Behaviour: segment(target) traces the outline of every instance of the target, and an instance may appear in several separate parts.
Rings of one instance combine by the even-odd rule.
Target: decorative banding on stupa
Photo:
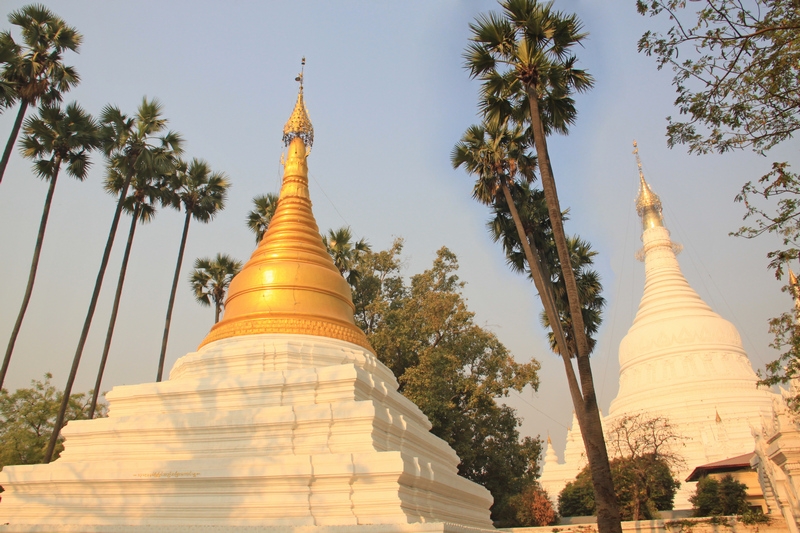
[[[244,319],[215,328],[209,333],[200,346],[222,339],[236,336],[277,333],[284,334],[302,334],[319,336],[337,339],[352,343],[371,351],[373,350],[362,331],[349,325],[339,325],[326,321],[317,320],[309,318],[289,317],[285,318],[275,317],[263,318]]]

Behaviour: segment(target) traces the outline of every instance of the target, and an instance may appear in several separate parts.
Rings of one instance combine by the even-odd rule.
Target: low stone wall
[[[745,524],[739,521],[734,517],[708,518],[692,518],[665,520],[631,521],[621,523],[623,533],[785,533],[789,531],[784,519],[771,516],[769,523]],[[512,528],[498,530],[513,533],[598,533],[597,524],[574,524],[570,525],[564,525],[540,527]]]

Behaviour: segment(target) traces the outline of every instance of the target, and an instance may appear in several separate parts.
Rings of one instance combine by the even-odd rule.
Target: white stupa
[[[675,477],[683,483],[675,499],[675,509],[691,509],[688,499],[694,492],[696,484],[683,482],[695,467],[753,451],[754,447],[752,428],[761,426],[761,416],[770,416],[773,394],[757,386],[757,379],[735,326],[714,312],[689,285],[682,273],[676,257],[681,248],[670,239],[670,233],[664,225],[661,201],[645,181],[636,150],[640,184],[636,207],[643,224],[642,239],[644,246],[639,253],[645,264],[645,287],[635,320],[619,347],[620,375],[619,391],[603,421],[606,429],[622,416],[642,413],[666,417],[686,441],[673,449],[684,457],[685,465]],[[541,480],[554,502],[566,482],[571,481],[586,463],[585,452],[577,459],[574,448],[565,463],[558,463],[555,453],[549,445]],[[574,447],[584,447],[577,424],[573,423],[570,433]]]
[[[46,465],[6,466],[0,474],[1,487],[0,533],[11,532],[262,532],[459,532],[491,530],[489,491],[457,475],[458,456],[446,443],[430,433],[430,422],[416,406],[397,392],[398,384],[390,370],[377,360],[363,332],[355,326],[350,289],[327,253],[311,210],[306,159],[314,134],[303,103],[302,78],[296,107],[283,133],[288,151],[279,203],[265,237],[239,275],[232,281],[223,319],[215,325],[198,350],[177,360],[166,382],[116,387],[108,394],[109,418],[70,422],[64,430],[66,448],[58,460]]]

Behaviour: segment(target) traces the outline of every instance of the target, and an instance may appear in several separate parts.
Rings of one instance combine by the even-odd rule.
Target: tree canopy
[[[792,0],[706,0],[705,5],[694,9],[682,0],[637,0],[637,10],[644,15],[668,17],[673,25],[664,33],[648,30],[639,41],[639,50],[656,58],[659,69],[669,65],[675,73],[673,82],[678,95],[674,103],[685,120],[668,119],[667,137],[669,145],[684,144],[695,153],[719,152],[748,147],[762,153],[791,136],[800,126],[800,43],[796,38],[800,25],[800,13]]]
[[[704,477],[698,481],[695,494],[689,498],[694,508],[694,515],[699,517],[708,516],[724,516],[741,514],[747,512],[746,493],[747,486],[743,483],[737,481],[729,474],[719,479],[712,477]]]
[[[526,527],[537,527],[555,525],[558,521],[558,517],[546,491],[537,483],[529,484],[520,494],[511,497],[510,506],[515,510],[515,517],[519,526]]]
[[[79,83],[79,77],[74,68],[63,64],[62,57],[67,50],[77,52],[82,41],[82,35],[42,4],[31,4],[10,13],[7,18],[11,24],[18,27],[22,37],[21,42],[16,42],[9,31],[0,31],[0,67],[0,110],[13,104],[16,100],[20,101],[19,109],[0,162],[0,180],[1,182],[27,108],[38,103],[51,104],[61,101],[63,93]]]
[[[46,373],[43,381],[32,380],[30,388],[21,388],[10,394],[6,389],[0,390],[0,467],[8,465],[44,463],[45,452],[50,436],[53,431],[56,418],[63,394],[50,383],[53,375]],[[65,421],[87,418],[91,392],[87,394],[81,393],[72,394],[69,399]],[[64,449],[60,439],[55,449],[55,458]],[[100,404],[97,416],[105,416],[105,404]]]
[[[215,309],[215,323],[219,322],[224,306],[224,302],[230,282],[243,267],[243,263],[226,254],[218,253],[214,258],[199,258],[195,260],[194,268],[190,274],[189,281],[196,300],[201,304],[207,306],[213,305]]]
[[[268,193],[263,195],[258,195],[252,199],[255,208],[248,213],[246,221],[249,229],[255,234],[256,244],[259,244],[267,230],[272,217],[275,212],[280,195],[273,193]]]
[[[511,389],[520,391],[527,385],[538,388],[538,362],[518,363],[492,332],[476,324],[461,292],[464,284],[457,276],[458,263],[455,254],[446,248],[440,248],[430,269],[412,276],[409,283],[400,275],[402,242],[398,239],[388,251],[362,251],[355,266],[359,282],[352,286],[358,325],[364,329],[380,360],[392,369],[400,384],[400,391],[419,406],[432,423],[432,432],[450,444],[461,458],[458,473],[488,488],[496,500],[491,512],[494,519],[515,524],[514,511],[508,500],[530,484],[537,475],[541,440],[528,437],[520,439],[518,428],[520,421],[512,408],[497,402],[495,398],[507,396]]]
[[[635,457],[614,458],[610,463],[613,481],[620,508],[622,520],[648,520],[658,518],[658,511],[672,509],[675,495],[680,484],[673,477],[669,466],[663,459],[651,454]],[[573,481],[567,484],[558,497],[559,515],[564,516],[586,516],[595,514],[595,502],[591,482],[591,473],[587,465]]]

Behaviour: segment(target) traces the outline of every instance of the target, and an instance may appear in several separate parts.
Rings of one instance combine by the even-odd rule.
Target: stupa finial
[[[299,90],[296,105],[283,130],[283,141],[287,147],[294,138],[301,138],[306,147],[310,150],[313,144],[313,140],[314,136],[313,127],[304,104],[303,91],[304,73],[305,57],[303,57],[301,64],[301,72],[295,79],[299,84]]]
[[[634,139],[633,144],[634,148],[633,153],[636,159],[640,182],[639,193],[636,202],[636,206],[637,212],[642,219],[643,229],[645,230],[650,228],[663,226],[662,205],[659,196],[653,192],[643,175],[642,165],[638,150],[638,144]]]
[[[798,279],[791,268],[787,264],[787,268],[789,277],[789,287],[795,303],[795,309],[800,310],[800,283],[798,283]]]

